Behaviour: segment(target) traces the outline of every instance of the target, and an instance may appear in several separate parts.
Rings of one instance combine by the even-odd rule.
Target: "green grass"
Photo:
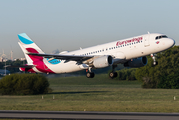
[[[179,112],[179,96],[178,98],[179,91],[175,89],[141,89],[141,83],[137,81],[122,81],[109,79],[106,75],[96,75],[94,79],[89,79],[84,76],[80,77],[53,78],[49,78],[50,86],[53,90],[53,93],[49,94],[43,95],[44,99],[42,99],[42,95],[20,96],[0,96],[0,110],[39,110],[62,111],[104,111],[127,112]],[[173,97],[174,95],[177,98],[174,102]],[[53,100],[53,96],[56,98]]]

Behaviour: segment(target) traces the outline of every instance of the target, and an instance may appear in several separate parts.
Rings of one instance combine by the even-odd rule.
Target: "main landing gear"
[[[86,77],[89,78],[93,78],[95,76],[94,72],[91,72],[91,68],[88,69],[90,70],[86,70],[87,74],[86,72]]]
[[[112,65],[112,72],[109,73],[109,77],[112,79],[116,77],[117,77],[117,72],[114,72],[114,69],[118,66],[116,65]]]
[[[114,69],[118,66],[116,65],[112,65],[112,72],[109,73],[109,77],[112,79],[116,77],[117,77],[117,72],[114,71]],[[95,76],[94,72],[91,71],[91,66],[90,68],[86,70],[86,77],[89,78],[93,78]]]
[[[155,66],[159,64],[158,63],[156,60],[155,54],[151,54],[151,56],[153,60],[153,64],[151,65]]]

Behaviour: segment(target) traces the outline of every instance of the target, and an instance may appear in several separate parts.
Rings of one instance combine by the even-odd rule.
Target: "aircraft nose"
[[[170,38],[167,38],[166,40],[166,44],[168,47],[169,48],[173,47],[175,44],[175,40]]]
[[[168,42],[168,44],[171,46],[169,47],[173,47],[175,44],[175,40],[174,39],[170,39]]]

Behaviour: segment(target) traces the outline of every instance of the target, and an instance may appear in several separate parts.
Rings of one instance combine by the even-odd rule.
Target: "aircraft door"
[[[150,34],[145,35],[143,36],[144,42],[144,46],[146,47],[150,45],[150,39],[149,41],[150,37]]]

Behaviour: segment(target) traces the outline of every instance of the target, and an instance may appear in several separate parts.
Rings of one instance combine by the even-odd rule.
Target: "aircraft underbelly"
[[[80,67],[75,63],[77,62],[72,61],[70,62],[64,63],[60,63],[57,65],[50,65],[52,64],[48,65],[47,65],[49,69],[51,69],[53,72],[58,73],[66,73],[73,72],[81,70]]]

